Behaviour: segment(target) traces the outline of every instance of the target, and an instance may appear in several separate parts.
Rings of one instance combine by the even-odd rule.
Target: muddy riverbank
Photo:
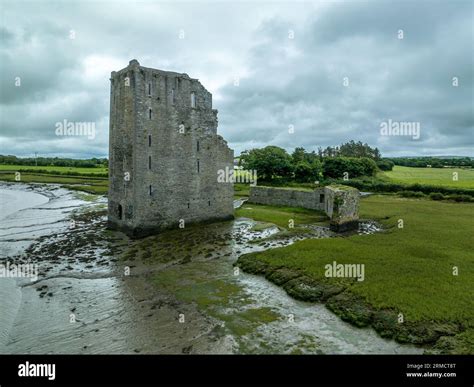
[[[279,286],[289,295],[295,299],[310,302],[324,303],[328,309],[343,320],[361,328],[371,327],[382,337],[396,340],[400,343],[405,343],[434,346],[440,338],[453,336],[463,331],[463,327],[456,323],[427,321],[413,322],[400,321],[400,316],[396,311],[388,309],[377,310],[360,297],[353,295],[347,287],[333,282],[327,279],[314,279],[298,271],[283,267],[273,267],[265,262],[259,261],[253,254],[247,254],[239,257],[235,265],[248,273],[263,276],[269,281]]]
[[[147,282],[133,275],[125,277],[123,264],[118,263],[120,253],[128,245],[128,238],[119,233],[108,232],[105,227],[106,198],[67,191],[56,186],[33,185],[16,186],[3,186],[1,191],[11,195],[21,195],[22,189],[44,197],[40,205],[27,206],[2,218],[2,232],[0,236],[1,262],[9,261],[14,264],[32,263],[38,266],[39,279],[33,282],[27,279],[0,278],[0,293],[5,294],[0,301],[3,316],[0,320],[0,353],[183,353],[192,343],[199,353],[230,352],[219,341],[208,335],[212,325],[192,306],[180,305],[175,300],[155,293]],[[175,324],[176,317],[183,309],[193,320],[194,324],[186,326]],[[160,313],[151,314],[149,309],[159,307]]]
[[[39,265],[38,281],[0,279],[0,293],[9,296],[0,298],[0,308],[9,312],[0,318],[0,353],[420,353],[421,349],[381,338],[373,329],[359,329],[345,322],[322,305],[296,300],[282,289],[260,276],[244,273],[233,265],[242,254],[292,244],[296,238],[289,236],[279,237],[277,228],[258,228],[250,218],[177,230],[139,240],[130,240],[123,234],[106,230],[106,199],[100,196],[80,194],[54,186],[1,185],[0,192],[11,196],[17,190],[36,193],[48,199],[6,215],[2,221],[0,237],[0,261],[29,262]],[[305,237],[325,238],[328,231],[316,226]],[[258,240],[270,236],[268,240]]]

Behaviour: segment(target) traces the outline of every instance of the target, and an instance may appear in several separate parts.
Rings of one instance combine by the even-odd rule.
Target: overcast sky
[[[0,115],[0,154],[59,156],[74,157],[108,156],[109,72],[125,67],[134,57],[144,66],[186,73],[199,80],[213,95],[213,106],[219,110],[219,131],[238,155],[242,150],[269,145],[277,145],[290,150],[299,145],[310,151],[354,139],[379,147],[384,156],[421,155],[474,155],[473,81],[474,23],[472,1],[367,1],[313,2],[199,1],[193,2],[41,1],[31,2],[2,0],[0,4],[0,62],[1,76]],[[83,136],[57,136],[55,124],[66,119],[70,122],[93,122],[97,131],[94,139]],[[381,125],[390,121],[395,124],[412,123],[420,127],[420,137],[381,134]]]

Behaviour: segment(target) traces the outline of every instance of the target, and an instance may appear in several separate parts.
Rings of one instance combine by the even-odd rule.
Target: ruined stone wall
[[[297,207],[324,211],[330,219],[331,228],[337,231],[343,231],[357,227],[359,215],[359,199],[360,195],[358,190],[354,188],[345,186],[328,186],[310,191],[299,190],[297,189],[256,186],[250,188],[249,202],[258,204]]]
[[[135,79],[132,69],[127,68],[118,73],[112,73],[111,79],[110,111],[109,134],[109,178],[108,209],[109,223],[120,223],[124,228],[133,227],[133,218],[132,218],[134,198],[134,193],[133,184],[135,180],[134,155],[135,144],[134,137],[134,132],[131,128],[135,127],[136,108],[134,99],[135,97]]]
[[[344,186],[326,186],[325,191],[326,200],[325,207],[326,205],[325,211],[331,220],[331,225],[333,229],[339,230],[347,228],[353,223],[357,222],[359,218],[359,204],[360,194],[358,190],[352,187]]]
[[[317,210],[324,210],[324,188],[313,190],[302,190],[282,188],[270,187],[256,186],[250,188],[249,202],[268,205],[276,205],[294,207],[299,207]]]
[[[175,227],[184,221],[184,224],[221,219],[233,218],[233,183],[217,183],[218,170],[233,167],[233,152],[221,136],[217,135],[217,110],[212,110],[212,95],[195,79],[183,74],[142,67],[134,60],[127,68],[112,74],[112,91],[111,100],[120,101],[111,111],[111,126],[110,155],[122,147],[130,150],[133,161],[125,166],[133,171],[131,182],[123,189],[115,184],[109,195],[109,220],[112,225],[138,235],[145,234],[161,229]],[[125,167],[120,167],[120,159],[114,158],[111,162],[111,181],[120,179]],[[116,210],[121,203],[129,208],[129,219],[118,219]],[[125,94],[121,94],[125,77],[130,77],[131,83]],[[116,138],[125,134],[124,141]],[[123,115],[127,117],[126,121],[119,119]],[[195,103],[192,107],[192,97]]]

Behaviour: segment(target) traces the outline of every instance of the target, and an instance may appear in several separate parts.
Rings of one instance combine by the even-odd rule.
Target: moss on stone
[[[339,184],[332,184],[328,186],[327,187],[327,188],[331,188],[336,190],[351,191],[359,191],[355,188],[350,186]]]

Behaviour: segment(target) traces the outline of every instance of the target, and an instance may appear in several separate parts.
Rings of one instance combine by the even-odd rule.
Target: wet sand
[[[254,243],[256,239],[278,233],[278,229],[270,228],[260,232],[252,232],[253,220],[245,219],[173,231],[133,242],[122,234],[105,229],[106,199],[72,192],[54,186],[0,185],[0,198],[13,198],[18,190],[43,196],[28,201],[29,207],[18,208],[4,217],[0,231],[0,261],[36,262],[40,270],[39,281],[0,279],[0,353],[294,353],[420,353],[420,349],[380,338],[372,329],[358,329],[344,322],[321,305],[301,302],[292,299],[281,289],[262,278],[235,271],[233,264],[240,254],[287,245],[294,242],[294,237]],[[311,237],[327,237],[328,230],[314,228]]]
[[[194,347],[202,353],[229,352],[229,348],[221,349],[220,339],[208,339],[209,330],[213,327],[206,318],[190,306],[181,306],[176,301],[150,293],[149,287],[143,279],[135,280],[132,275],[125,279],[122,265],[118,266],[110,248],[111,243],[121,244],[128,239],[119,233],[105,236],[99,234],[106,231],[103,213],[106,199],[98,197],[91,201],[81,200],[76,193],[52,186],[34,186],[34,194],[29,186],[11,186],[1,189],[4,207],[9,207],[8,198],[23,198],[14,202],[15,210],[3,216],[0,237],[0,261],[20,263],[29,261],[38,264],[41,278],[35,282],[25,279],[0,278],[0,353],[163,353],[181,353],[186,351],[192,341]],[[193,325],[176,324],[177,316],[184,311],[189,316],[193,316]],[[71,228],[71,217],[76,221]]]

